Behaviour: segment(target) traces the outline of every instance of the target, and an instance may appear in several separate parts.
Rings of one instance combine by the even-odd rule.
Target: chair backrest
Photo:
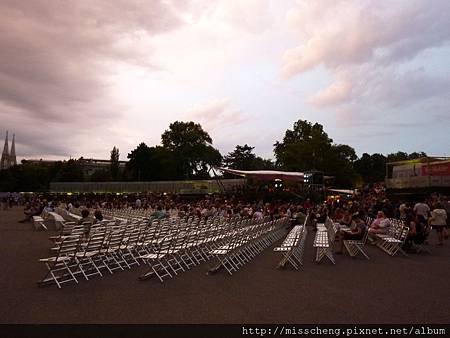
[[[83,256],[86,256],[88,252],[98,252],[103,248],[103,244],[105,243],[106,234],[106,230],[102,231],[96,231],[90,234],[87,244],[85,247]]]
[[[79,224],[77,224],[72,228],[71,235],[84,235],[85,229],[84,231],[84,227],[81,223],[81,225]]]
[[[399,240],[403,243],[404,243],[406,239],[409,232],[409,227],[405,226],[404,225],[401,229],[398,239]]]
[[[369,228],[367,225],[364,229],[364,233],[362,239],[361,238],[361,243],[364,244],[367,242],[369,232]]]
[[[130,248],[136,246],[139,240],[141,231],[139,228],[134,228],[134,227],[131,229],[127,229],[125,236],[126,238],[126,246]]]
[[[120,230],[116,230],[109,233],[107,241],[107,251],[111,251],[119,247],[120,247],[121,243],[122,243],[125,232],[125,229],[118,229]]]
[[[71,235],[69,236],[65,236],[59,246],[59,248],[57,256],[60,257],[60,256],[75,257],[79,247],[81,237],[77,235]]]

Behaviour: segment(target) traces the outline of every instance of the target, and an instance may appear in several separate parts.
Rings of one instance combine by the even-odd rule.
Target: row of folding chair
[[[274,252],[280,252],[283,256],[281,260],[278,265],[279,268],[284,268],[288,262],[298,271],[299,265],[303,267],[303,259],[304,243],[306,238],[307,230],[304,225],[296,225],[288,234],[283,242],[280,246],[274,248]]]
[[[231,275],[272,244],[283,236],[284,228],[290,219],[284,218],[273,221],[268,221],[267,219],[260,221],[251,221],[254,223],[242,228],[240,222],[236,222],[234,227],[229,233],[229,235],[222,244],[210,252],[216,260],[216,265],[209,271],[215,271],[222,267]]]
[[[316,262],[320,262],[326,256],[334,265],[335,263],[333,253],[336,231],[337,233],[337,227],[335,223],[328,217],[327,218],[324,224],[317,224],[317,229],[313,245],[316,249]]]
[[[148,252],[139,257],[150,267],[144,274],[140,276],[140,280],[145,280],[155,275],[162,283],[166,277],[171,278],[211,258],[210,251],[214,250],[226,237],[230,224],[224,220],[218,220],[207,222],[199,222],[188,220],[192,222],[188,223],[180,222],[176,228],[173,224],[167,227],[168,232],[159,235],[156,246],[148,247]],[[161,222],[166,224],[171,222]]]
[[[297,225],[293,227],[284,240],[280,246],[274,248],[274,252],[279,252],[282,254],[282,258],[278,265],[279,268],[284,268],[288,262],[298,271],[299,266],[303,266],[303,256],[305,245],[306,238],[307,234],[307,229],[306,224],[307,224],[309,215],[308,214],[303,225]]]
[[[47,269],[47,273],[39,282],[40,286],[54,281],[60,289],[62,283],[73,281],[78,283],[77,275],[81,274],[87,280],[92,276],[98,275],[103,276],[101,269],[106,269],[111,273],[117,269],[131,268],[134,265],[139,265],[134,252],[138,244],[141,232],[140,228],[119,226],[115,227],[97,227],[91,230],[88,238],[85,238],[83,233],[77,233],[77,225],[70,235],[60,237],[60,241],[56,243],[55,254],[51,257],[38,260],[46,264]]]
[[[377,247],[378,247],[391,256],[393,256],[398,252],[402,253],[404,256],[408,256],[402,248],[406,240],[407,236],[409,232],[409,227],[405,226],[404,221],[395,219],[390,219],[391,225],[388,230],[387,234],[376,234],[377,239],[376,243]]]
[[[129,268],[139,265],[143,262],[148,264],[152,263],[152,271],[158,269],[158,263],[153,265],[155,257],[162,267],[167,263],[173,274],[190,268],[211,257],[208,252],[213,249],[213,243],[222,237],[221,232],[227,224],[218,222],[199,223],[193,222],[189,224],[164,221],[166,222],[154,222],[148,227],[146,223],[122,224],[98,224],[92,225],[89,237],[84,237],[84,224],[66,224],[61,234],[55,237],[54,256],[39,260],[47,265],[48,272],[40,282],[40,284],[55,282],[60,288],[63,283],[71,281],[78,283],[77,275],[81,273],[86,280],[95,275],[103,276],[101,270],[106,269],[112,274],[114,270]],[[158,271],[158,277],[165,277]]]

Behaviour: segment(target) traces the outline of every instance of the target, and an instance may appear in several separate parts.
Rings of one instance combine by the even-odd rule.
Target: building
[[[17,165],[15,147],[15,134],[13,134],[11,149],[9,149],[8,138],[8,131],[7,131],[3,150],[0,163],[0,169],[7,169],[13,166]]]
[[[81,167],[85,176],[91,176],[95,172],[99,170],[109,170],[111,165],[111,161],[102,159],[89,159],[81,158],[76,160]],[[39,159],[41,160],[33,159],[27,159],[22,161],[24,163],[50,166],[61,161],[55,160],[47,160]],[[119,169],[124,169],[126,165],[127,161],[119,161]]]
[[[450,158],[446,157],[426,157],[417,159],[386,163],[386,188],[391,191],[401,192],[418,191],[437,191],[446,193],[450,192]]]

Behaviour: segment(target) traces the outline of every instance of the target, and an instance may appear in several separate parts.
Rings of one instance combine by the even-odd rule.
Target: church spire
[[[9,160],[10,166],[14,166],[17,165],[15,150],[15,134],[13,134],[12,143],[9,156]]]
[[[1,169],[8,169],[9,165],[9,155],[8,136],[8,131],[6,131],[6,136],[4,145],[4,149],[1,157],[0,168]]]

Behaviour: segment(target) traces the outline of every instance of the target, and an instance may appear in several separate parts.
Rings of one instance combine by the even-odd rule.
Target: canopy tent
[[[349,195],[353,195],[355,194],[355,190],[345,189],[326,189],[329,191],[336,193],[344,194]]]
[[[259,170],[251,171],[239,170],[224,168],[218,168],[219,170],[242,177],[255,179],[262,180],[271,180],[280,179],[285,181],[289,181],[304,182],[304,172],[290,172],[267,170]]]

